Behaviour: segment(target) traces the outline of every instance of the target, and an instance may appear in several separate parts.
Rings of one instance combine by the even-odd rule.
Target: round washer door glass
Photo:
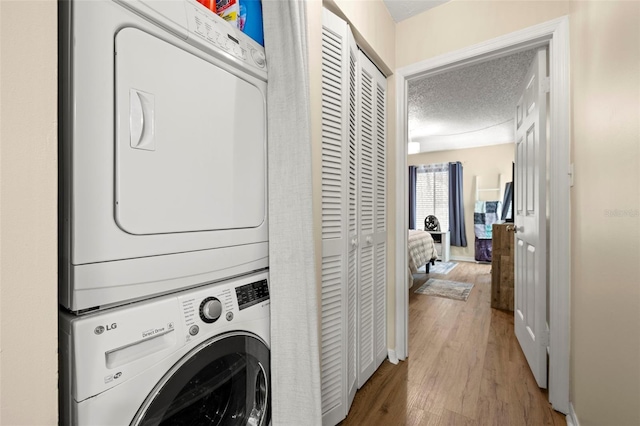
[[[238,425],[267,426],[270,422],[270,385],[269,350],[263,341],[246,333],[235,333],[208,340],[182,358],[165,376],[150,394],[133,421],[131,425],[150,426],[167,425],[178,426],[209,425],[232,426]]]

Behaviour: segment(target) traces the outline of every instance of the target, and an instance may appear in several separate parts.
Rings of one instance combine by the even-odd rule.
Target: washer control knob
[[[207,323],[212,323],[216,321],[220,317],[222,313],[222,304],[219,299],[213,297],[209,297],[204,299],[200,306],[200,316],[203,321]]]

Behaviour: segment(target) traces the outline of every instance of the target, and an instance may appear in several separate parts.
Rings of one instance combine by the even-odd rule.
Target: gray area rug
[[[430,269],[429,273],[442,274],[448,274],[452,270],[458,265],[456,262],[441,262],[437,261],[434,265],[430,265]],[[425,273],[425,265],[418,269],[418,272]]]
[[[474,284],[472,284],[452,281],[431,278],[414,292],[417,293],[440,297],[448,298],[458,300],[466,301]]]

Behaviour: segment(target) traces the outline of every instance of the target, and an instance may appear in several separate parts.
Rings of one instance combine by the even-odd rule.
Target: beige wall
[[[423,60],[478,43],[565,15],[569,14],[569,3],[564,1],[468,1],[454,0],[397,24],[396,43],[396,67],[400,68]]]
[[[382,0],[368,1],[342,0],[330,0],[326,2],[331,9],[330,3],[334,4],[355,30],[356,40],[360,46],[387,76],[395,71],[395,24]]]
[[[57,425],[57,164],[57,10],[55,0],[43,1],[0,1],[0,82],[1,86],[0,141],[0,363],[0,425]]]
[[[483,147],[416,154],[408,156],[408,165],[417,165],[460,161],[463,165],[463,189],[466,233],[467,239],[467,247],[451,247],[451,256],[455,258],[474,260],[475,253],[474,246],[475,239],[473,217],[476,193],[475,176],[481,176],[486,184],[481,185],[484,188],[495,185],[496,188],[499,184],[498,175],[502,173],[504,182],[511,181],[512,165],[514,158],[514,144],[502,144]],[[416,218],[418,229],[422,229],[422,222],[425,218]]]
[[[573,126],[573,158],[575,170],[575,185],[572,189],[572,236],[571,395],[581,426],[602,425],[640,425],[640,123],[640,2],[588,2],[578,1],[571,4],[571,63]]]

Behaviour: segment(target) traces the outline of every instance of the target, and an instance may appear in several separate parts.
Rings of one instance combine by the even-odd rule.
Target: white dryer
[[[61,269],[60,304],[74,312],[104,308],[266,268],[268,264],[266,139],[266,65],[263,47],[194,0],[69,0],[60,2],[60,27],[61,225]]]
[[[270,421],[269,289],[267,273],[260,273],[81,316],[60,313],[61,390],[60,417],[63,425],[239,425],[268,425]]]

